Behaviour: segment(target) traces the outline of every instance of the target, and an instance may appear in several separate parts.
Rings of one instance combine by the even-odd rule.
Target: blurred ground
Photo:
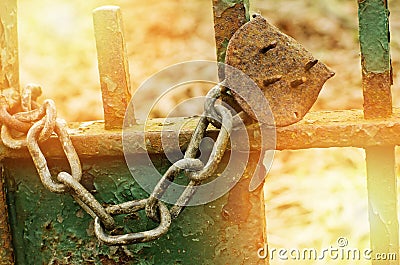
[[[91,12],[96,7],[106,4],[115,4],[121,6],[123,13],[130,67],[132,89],[138,87],[146,78],[167,66],[189,60],[200,59],[215,60],[211,4],[210,0],[176,0],[156,1],[120,0],[116,1],[94,0],[79,1],[19,0],[19,16],[21,84],[38,83],[43,86],[44,97],[55,99],[60,115],[70,121],[102,119],[101,95],[98,78]],[[369,243],[364,154],[363,150],[351,148],[341,149],[332,148],[295,151],[278,152],[266,183],[266,197],[268,234],[270,247],[299,248],[313,247],[319,249],[335,246],[338,237],[347,237],[350,247],[367,248]],[[362,108],[361,74],[357,31],[358,27],[356,1],[332,0],[328,2],[321,0],[285,0],[279,1],[255,0],[250,2],[253,10],[260,13],[283,31],[304,44],[314,55],[333,69],[337,75],[326,83],[313,110]],[[399,107],[400,79],[396,71],[400,66],[400,1],[389,1],[391,12],[392,51],[394,74],[394,105]],[[154,116],[163,116],[183,98],[206,94],[206,88],[187,87],[181,93],[167,96],[164,100],[161,108],[154,112]],[[286,261],[286,264],[366,264],[366,261],[338,261],[330,262],[325,260],[321,263]],[[149,91],[147,99],[142,104],[150,104],[154,99],[155,91]],[[273,260],[270,264],[280,264],[278,260]],[[188,115],[184,110],[180,115]]]

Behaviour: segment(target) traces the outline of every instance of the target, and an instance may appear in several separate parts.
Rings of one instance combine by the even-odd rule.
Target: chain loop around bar
[[[56,125],[56,110],[55,103],[51,100],[45,100],[42,106],[36,109],[30,111],[22,112],[17,113],[11,116],[20,122],[26,123],[31,125],[33,121],[34,122],[44,119],[44,125],[40,132],[39,141],[41,142],[46,140],[50,137],[54,130]],[[3,124],[1,131],[1,138],[6,146],[13,149],[19,149],[23,147],[27,146],[26,139],[16,139],[12,136],[12,132],[8,126],[9,125]],[[4,117],[7,118],[8,114]]]
[[[39,146],[38,140],[40,133],[44,126],[45,121],[41,120],[35,123],[28,132],[27,137],[27,146],[36,168],[38,172],[40,178],[43,184],[46,188],[52,192],[57,193],[63,193],[67,192],[68,188],[67,186],[54,180],[53,179],[48,168],[46,159],[41,150]],[[55,131],[59,139],[64,152],[70,165],[71,169],[72,176],[78,181],[80,181],[82,174],[79,158],[74,148],[67,132],[65,123],[57,118],[56,124]]]

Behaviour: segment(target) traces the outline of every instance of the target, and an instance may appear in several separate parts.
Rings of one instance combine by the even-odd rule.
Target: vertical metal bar
[[[217,61],[220,63],[225,63],[226,50],[230,39],[240,27],[250,20],[249,4],[249,0],[225,1],[227,0],[212,0],[213,6],[214,27],[216,48]],[[261,187],[256,191],[251,192],[256,193],[249,197],[255,197],[258,201],[255,203],[262,205],[258,217],[262,219],[262,233],[259,237],[263,243],[262,247],[267,246],[267,241],[265,215],[265,206],[264,202],[263,189]],[[243,211],[244,205],[246,202],[242,199],[249,196],[240,195],[249,193],[248,188],[250,184],[249,179],[242,179],[240,183],[245,183],[248,185],[236,185],[229,193],[229,197],[240,197],[242,201],[240,206],[234,205],[230,211]],[[254,170],[258,173],[263,172],[263,165],[256,161],[262,160],[264,156],[264,151],[252,153]],[[237,110],[241,109],[240,108],[232,97],[223,93],[221,99]],[[218,68],[218,76],[220,81],[225,80],[224,65],[219,63]],[[269,257],[265,255],[265,259],[254,260],[250,261],[255,264],[269,264]],[[251,238],[247,234],[243,234],[243,242]],[[247,171],[252,167],[249,162],[247,166]],[[225,205],[226,209],[230,208],[231,204]],[[259,248],[268,251],[266,247],[264,248]],[[235,247],[231,247],[231,249],[235,249]],[[235,203],[239,202],[237,199]]]
[[[362,74],[363,76],[362,84],[364,97],[364,112],[365,118],[370,118],[387,117],[391,115],[392,111],[391,84],[392,84],[391,71],[390,51],[389,44],[389,27],[387,2],[384,0],[359,0],[359,35],[361,51]]]
[[[367,176],[367,180],[369,207],[370,235],[371,247],[374,253],[396,253],[398,260],[399,256],[399,235],[397,215],[397,194],[396,179],[394,171],[395,166],[394,151],[394,147],[382,147],[378,146],[366,149]],[[399,260],[395,261],[380,260],[375,260],[371,263],[375,265],[382,264],[399,264]]]
[[[223,81],[225,79],[224,66],[225,61],[226,51],[229,41],[235,32],[250,19],[249,8],[249,0],[238,0],[233,2],[229,2],[224,0],[212,0],[213,6],[214,27],[216,48],[217,62],[222,64],[218,64],[218,76],[220,81]],[[230,96],[223,93],[221,96],[222,100],[232,107],[237,111],[241,110],[236,101]]]
[[[113,129],[122,128],[125,112],[131,98],[129,70],[125,42],[123,34],[122,18],[119,6],[103,6],[93,10],[93,17],[97,51],[98,59],[98,64],[100,79],[102,93],[105,125],[105,129]]]
[[[2,0],[0,3],[0,88],[2,94],[11,93],[19,93],[19,76],[18,45],[17,22],[17,0]],[[10,228],[9,223],[5,188],[3,187],[4,181],[4,175],[1,171],[0,180],[0,264],[14,264],[13,248]]]
[[[17,22],[17,5],[16,0],[2,0],[0,3],[0,72],[0,88],[2,92],[8,88],[12,88],[19,93],[19,70],[18,47]]]
[[[244,24],[249,20],[249,0],[244,0],[232,1],[232,3],[228,3],[228,1],[220,0],[213,0],[214,27],[216,45],[217,61],[223,63],[225,62],[226,49],[230,39],[235,32]],[[222,81],[224,78],[224,72],[223,67],[219,67],[219,79]]]
[[[359,33],[361,52],[362,76],[362,83],[364,98],[364,117],[368,119],[389,117],[392,113],[392,100],[391,95],[392,75],[389,44],[390,40],[389,24],[388,19],[389,14],[387,0],[358,0],[359,13]],[[371,247],[374,253],[395,253],[399,258],[399,227],[397,215],[397,186],[395,172],[395,161],[394,146],[390,146],[384,147],[379,146],[375,147],[366,148],[367,180],[368,193]],[[372,265],[389,264],[399,264],[399,261],[372,260]]]

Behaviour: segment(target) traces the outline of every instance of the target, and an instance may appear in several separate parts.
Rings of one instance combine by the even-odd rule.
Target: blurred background
[[[21,84],[37,83],[42,85],[44,94],[41,99],[50,98],[55,100],[60,116],[70,121],[85,121],[103,118],[92,18],[92,9],[102,5],[119,5],[122,9],[133,92],[145,79],[168,66],[189,60],[215,60],[215,50],[211,0],[145,0],[120,0],[116,1],[96,0],[19,0],[19,39]],[[369,247],[369,232],[364,154],[363,149],[349,148],[331,148],[276,152],[276,156],[265,185],[265,195],[267,214],[268,240],[271,248],[313,248],[320,249],[336,246],[338,237],[347,237],[350,247],[364,249]],[[250,0],[252,11],[260,13],[284,32],[298,40],[319,59],[335,71],[336,75],[326,83],[312,110],[362,109],[361,73],[358,36],[357,2],[345,0],[283,0],[279,1],[265,0]],[[394,106],[399,106],[400,80],[397,70],[400,66],[400,1],[389,1],[391,13],[391,44],[394,74],[394,84],[393,88]],[[179,102],[186,98],[203,95],[209,87],[200,89],[188,86],[180,93],[168,94],[153,115],[163,117]],[[284,264],[366,264],[365,261],[289,261]],[[155,92],[149,91],[148,98],[143,104],[153,102]],[[270,264],[282,264],[280,260],[273,260]],[[183,110],[181,116],[189,115]]]

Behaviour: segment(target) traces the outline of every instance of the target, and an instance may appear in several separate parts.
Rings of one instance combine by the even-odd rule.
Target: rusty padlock
[[[227,47],[226,64],[238,69],[251,78],[262,91],[269,104],[276,126],[286,126],[301,120],[315,102],[324,83],[334,75],[333,71],[313,57],[314,56],[295,40],[281,32],[274,26],[268,23],[266,19],[259,15],[253,15],[252,20],[243,25],[232,37]],[[253,86],[245,82],[236,74],[231,73],[228,66],[225,73],[227,85],[234,84],[240,91],[232,92],[234,98],[241,106],[243,110],[253,118],[260,121],[262,120],[271,121],[269,117],[256,116],[251,109],[259,103],[261,98],[252,95]],[[246,95],[245,100],[240,95]],[[270,115],[268,112],[263,115]]]

